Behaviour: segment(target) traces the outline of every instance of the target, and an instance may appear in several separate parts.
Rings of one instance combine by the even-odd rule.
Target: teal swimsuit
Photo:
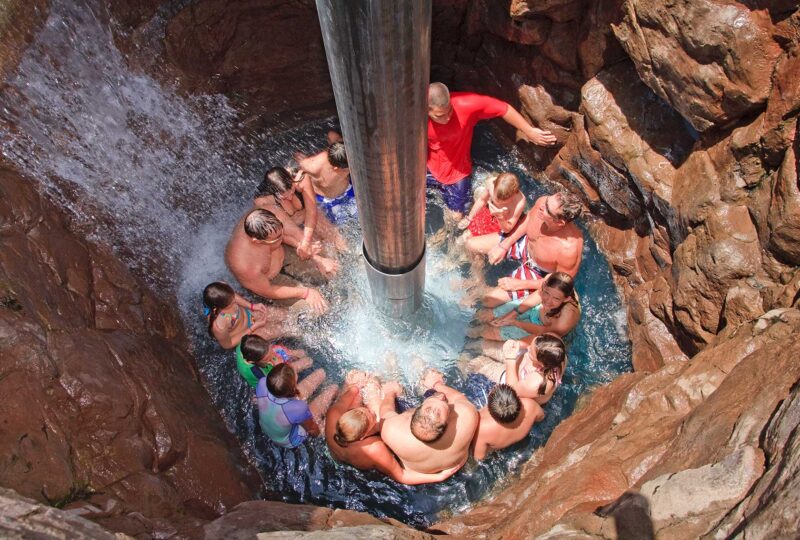
[[[530,335],[527,331],[515,326],[504,326],[500,328],[500,335],[503,340],[507,340],[514,339],[518,340]],[[542,304],[539,304],[531,309],[517,316],[516,320],[541,325],[543,324],[540,317],[541,314]],[[500,317],[510,312],[521,304],[521,300],[518,304],[513,301],[498,307],[493,310],[495,317]]]

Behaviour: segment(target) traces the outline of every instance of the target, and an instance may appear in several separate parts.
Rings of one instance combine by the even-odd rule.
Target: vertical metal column
[[[347,152],[363,236],[363,250],[374,302],[382,310],[397,317],[414,312],[422,302],[425,274],[425,180],[427,109],[430,55],[431,0],[316,0],[317,8],[340,122]]]

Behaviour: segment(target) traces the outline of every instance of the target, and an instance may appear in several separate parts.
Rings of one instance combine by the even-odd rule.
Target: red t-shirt
[[[444,184],[452,184],[469,175],[472,171],[471,146],[474,128],[478,121],[502,116],[508,111],[508,104],[492,97],[467,92],[454,92],[450,94],[453,113],[447,124],[440,124],[428,119],[428,148],[427,167],[435,179]]]

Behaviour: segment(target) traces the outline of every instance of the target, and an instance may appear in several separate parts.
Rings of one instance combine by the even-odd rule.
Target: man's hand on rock
[[[531,143],[543,146],[553,146],[557,141],[556,137],[551,132],[537,128],[531,127],[530,129],[523,133],[523,138]]]

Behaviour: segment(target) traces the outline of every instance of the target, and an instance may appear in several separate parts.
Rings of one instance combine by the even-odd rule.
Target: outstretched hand
[[[552,146],[557,142],[557,138],[549,131],[533,127],[530,129],[523,133],[523,138],[531,143],[543,146]]]

